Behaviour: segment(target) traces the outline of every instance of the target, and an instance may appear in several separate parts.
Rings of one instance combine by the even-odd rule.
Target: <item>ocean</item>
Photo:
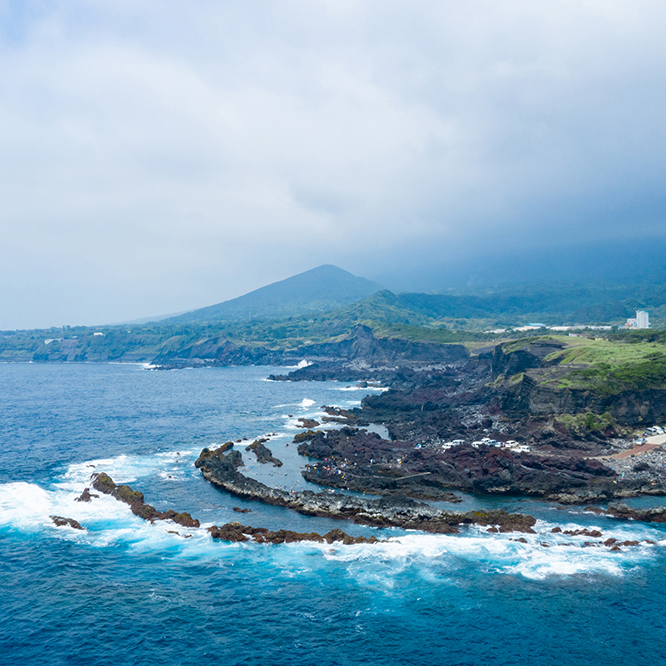
[[[537,535],[492,534],[475,527],[456,535],[432,535],[393,529],[379,529],[298,515],[288,510],[235,499],[207,484],[193,464],[201,449],[237,439],[270,436],[269,449],[285,463],[283,469],[260,464],[241,446],[248,473],[271,485],[299,489],[308,487],[298,473],[303,463],[291,441],[297,431],[296,418],[321,416],[321,405],[355,406],[372,389],[358,389],[340,382],[266,382],[273,368],[261,367],[151,371],[137,364],[0,364],[0,665],[255,665],[372,665],[666,664],[666,527],[622,522],[536,500],[468,497],[453,509],[497,506],[537,516]],[[203,528],[233,520],[256,526],[323,532],[337,526],[352,534],[374,534],[387,542],[375,545],[215,543]],[[128,483],[160,510],[188,511],[202,522],[203,529],[186,529],[168,522],[146,523],[112,497],[102,496],[89,503],[75,502],[94,471],[108,473],[117,483]],[[555,525],[563,529],[598,528],[605,537],[643,542],[620,552],[584,544],[589,538],[550,533]],[[53,525],[51,514],[77,519],[86,531]],[[232,507],[251,508],[251,513],[237,514]]]

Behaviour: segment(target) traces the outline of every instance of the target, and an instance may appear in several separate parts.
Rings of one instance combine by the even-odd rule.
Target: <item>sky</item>
[[[658,243],[666,239],[666,3],[658,0],[455,0],[172,1],[89,0],[0,2],[0,329],[110,323],[182,311],[216,303],[327,262],[395,288],[447,289],[446,268],[518,261],[522,257],[606,244]]]

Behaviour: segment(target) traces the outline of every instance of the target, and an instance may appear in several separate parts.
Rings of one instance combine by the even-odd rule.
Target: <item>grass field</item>
[[[635,391],[666,388],[666,346],[653,342],[626,343],[602,339],[574,338],[562,336],[549,336],[549,339],[561,342],[566,347],[545,357],[546,362],[556,362],[560,359],[560,368],[569,364],[578,366],[559,380],[559,388],[588,388],[605,395],[615,394],[625,391]]]

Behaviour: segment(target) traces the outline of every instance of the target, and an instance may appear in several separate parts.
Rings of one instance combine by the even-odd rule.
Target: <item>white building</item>
[[[642,311],[638,310],[640,311],[636,311],[636,327],[639,329],[646,329],[650,328],[649,319],[649,313],[646,311]]]
[[[649,319],[649,313],[646,311],[637,310],[635,318],[631,318],[626,320],[625,328],[648,329],[650,328]]]

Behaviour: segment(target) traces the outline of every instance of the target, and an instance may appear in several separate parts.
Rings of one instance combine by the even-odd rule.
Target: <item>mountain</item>
[[[318,267],[266,286],[234,299],[166,319],[163,323],[207,322],[234,321],[262,318],[276,318],[307,314],[340,308],[365,298],[383,289],[381,285],[350,273],[333,265],[323,265]]]
[[[501,288],[468,290],[445,294],[404,293],[396,295],[388,291],[377,293],[350,308],[370,313],[367,319],[385,320],[388,313],[403,317],[406,323],[421,325],[447,320],[464,320],[485,319],[508,325],[523,324],[533,321],[543,321],[549,324],[613,323],[620,324],[627,318],[633,316],[637,309],[648,309],[656,323],[663,321],[666,314],[666,284],[631,284],[621,285],[553,283],[543,284],[508,285]]]

